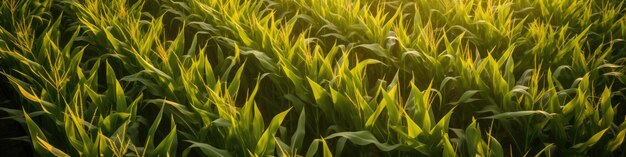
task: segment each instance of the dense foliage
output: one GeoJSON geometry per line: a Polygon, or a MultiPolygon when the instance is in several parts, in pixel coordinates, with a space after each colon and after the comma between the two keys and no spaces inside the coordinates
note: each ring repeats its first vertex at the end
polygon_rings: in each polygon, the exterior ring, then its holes
{"type": "Polygon", "coordinates": [[[0,5],[0,71],[7,93],[2,93],[1,110],[24,127],[28,134],[25,138],[10,138],[13,142],[28,141],[38,156],[362,156],[625,156],[626,112],[624,108],[626,72],[626,6],[619,0],[281,0],[3,0],[0,5]]]}

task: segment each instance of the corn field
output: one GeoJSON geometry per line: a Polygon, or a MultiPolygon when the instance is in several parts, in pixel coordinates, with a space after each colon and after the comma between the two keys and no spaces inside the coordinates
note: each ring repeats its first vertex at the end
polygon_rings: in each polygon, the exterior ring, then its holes
{"type": "Polygon", "coordinates": [[[482,156],[491,157],[516,156],[626,156],[626,95],[626,6],[622,0],[246,0],[3,0],[0,5],[0,107],[3,123],[16,123],[0,130],[22,132],[18,135],[0,138],[9,145],[24,144],[31,155],[42,156],[300,156],[482,156]]]}

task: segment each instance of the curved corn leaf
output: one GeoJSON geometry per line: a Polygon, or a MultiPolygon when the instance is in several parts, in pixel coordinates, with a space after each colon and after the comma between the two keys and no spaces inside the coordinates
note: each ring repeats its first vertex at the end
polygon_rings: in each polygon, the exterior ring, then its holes
{"type": "Polygon", "coordinates": [[[339,137],[344,138],[346,138],[353,143],[359,145],[364,145],[373,144],[378,148],[381,150],[386,151],[390,151],[395,149],[401,146],[401,144],[389,145],[391,144],[383,143],[379,142],[369,131],[359,131],[357,132],[341,132],[332,134],[324,138],[325,139],[330,139],[339,137]]]}

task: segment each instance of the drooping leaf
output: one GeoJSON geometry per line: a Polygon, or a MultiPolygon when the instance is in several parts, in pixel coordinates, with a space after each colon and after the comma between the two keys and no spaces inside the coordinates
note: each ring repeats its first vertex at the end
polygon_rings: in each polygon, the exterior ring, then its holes
{"type": "Polygon", "coordinates": [[[199,148],[204,154],[205,155],[209,156],[222,157],[231,157],[232,155],[226,150],[220,149],[205,143],[201,143],[193,141],[187,140],[185,141],[192,143],[192,145],[188,147],[187,148],[183,153],[183,156],[188,156],[188,153],[194,148],[199,148]]]}
{"type": "Polygon", "coordinates": [[[339,137],[346,138],[353,143],[359,145],[364,145],[373,144],[378,148],[383,151],[390,151],[395,149],[401,146],[400,144],[391,145],[386,143],[382,143],[378,141],[373,134],[368,131],[360,131],[356,132],[341,132],[332,134],[324,138],[326,139],[330,139],[339,137]]]}

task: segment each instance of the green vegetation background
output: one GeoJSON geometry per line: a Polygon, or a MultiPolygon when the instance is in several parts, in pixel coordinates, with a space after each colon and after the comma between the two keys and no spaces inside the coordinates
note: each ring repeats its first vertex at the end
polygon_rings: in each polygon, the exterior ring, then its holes
{"type": "Polygon", "coordinates": [[[626,132],[625,92],[626,8],[623,1],[614,0],[317,0],[5,0],[0,3],[0,117],[3,155],[74,156],[626,156],[626,148],[623,143],[626,132]]]}

